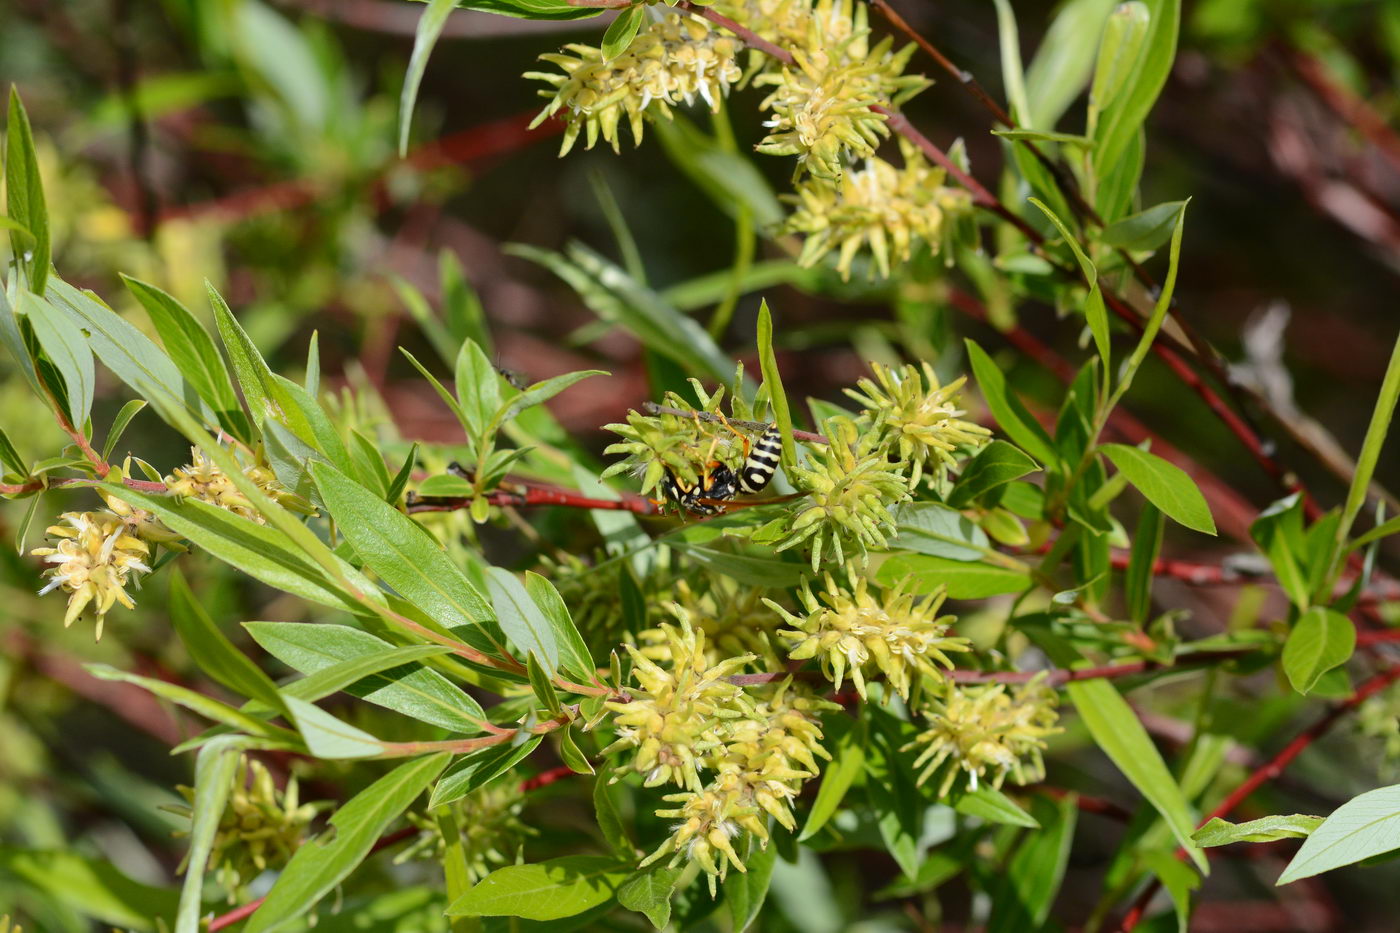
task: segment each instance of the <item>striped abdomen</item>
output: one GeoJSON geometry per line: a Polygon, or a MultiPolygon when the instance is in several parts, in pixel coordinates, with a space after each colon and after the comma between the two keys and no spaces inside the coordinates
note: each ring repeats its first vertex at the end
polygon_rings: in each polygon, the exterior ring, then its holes
{"type": "Polygon", "coordinates": [[[779,430],[777,424],[771,424],[753,447],[739,474],[739,490],[745,494],[755,494],[767,486],[776,471],[779,463],[782,444],[779,430]]]}

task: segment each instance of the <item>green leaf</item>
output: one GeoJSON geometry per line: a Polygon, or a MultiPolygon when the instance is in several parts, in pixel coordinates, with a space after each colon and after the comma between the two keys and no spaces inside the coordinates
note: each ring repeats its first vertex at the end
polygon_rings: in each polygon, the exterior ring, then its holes
{"type": "Polygon", "coordinates": [[[1175,56],[1180,16],[1180,0],[1149,0],[1145,3],[1124,3],[1109,18],[1101,45],[1100,58],[1091,92],[1090,115],[1091,134],[1096,142],[1091,162],[1099,177],[1104,177],[1123,155],[1133,137],[1143,125],[1168,77],[1175,56]]]}
{"type": "Polygon", "coordinates": [[[812,837],[823,828],[836,812],[854,781],[864,771],[867,728],[863,721],[853,724],[845,716],[832,720],[827,729],[827,746],[832,752],[832,761],[822,769],[818,791],[797,841],[801,842],[812,837]]]}
{"type": "Polygon", "coordinates": [[[167,355],[140,331],[88,294],[54,277],[49,284],[47,295],[49,301],[64,309],[85,335],[92,350],[115,375],[154,405],[163,418],[170,422],[176,416],[170,407],[178,403],[204,423],[218,424],[214,416],[167,355]]]}
{"type": "Polygon", "coordinates": [[[1001,370],[975,342],[969,339],[965,341],[977,384],[995,420],[1005,434],[1020,447],[1041,463],[1048,466],[1059,462],[1052,440],[1037,420],[1029,413],[1016,395],[1008,388],[1005,377],[1001,370]]]}
{"type": "MultiPolygon", "coordinates": [[[[677,112],[674,119],[656,122],[655,131],[668,157],[718,208],[737,221],[746,210],[759,230],[775,228],[784,221],[787,212],[764,175],[750,158],[729,148],[717,138],[702,131],[677,112]]],[[[742,286],[745,292],[795,280],[812,282],[819,271],[799,268],[789,261],[771,264],[757,263],[742,286]]],[[[722,299],[733,273],[726,269],[722,273],[724,283],[713,298],[706,297],[700,304],[709,304],[722,299]]],[[[672,299],[678,306],[698,299],[693,293],[672,299]]]]}
{"type": "Polygon", "coordinates": [[[106,437],[101,455],[104,461],[110,461],[112,453],[130,422],[148,403],[141,399],[133,399],[124,404],[114,419],[106,437]]]}
{"type": "Polygon", "coordinates": [[[1324,822],[1311,833],[1275,883],[1282,885],[1400,849],[1400,785],[1393,785],[1364,793],[1348,801],[1327,817],[1324,822]]]}
{"type": "Polygon", "coordinates": [[[535,697],[551,716],[558,716],[562,711],[562,706],[548,676],[540,664],[536,654],[531,652],[527,660],[527,671],[532,691],[535,697]]]}
{"type": "Polygon", "coordinates": [[[1250,526],[1250,535],[1269,561],[1280,586],[1293,604],[1305,610],[1310,605],[1310,590],[1304,569],[1306,544],[1301,496],[1295,493],[1269,505],[1250,526]]]}
{"type": "MultiPolygon", "coordinates": [[[[625,827],[612,790],[613,786],[609,781],[600,777],[594,780],[593,800],[597,824],[610,850],[621,860],[636,858],[636,847],[625,827]]],[[[625,901],[620,890],[619,899],[623,906],[633,910],[643,910],[625,901]]]]}
{"type": "Polygon", "coordinates": [[[474,625],[491,618],[492,612],[485,598],[426,530],[375,494],[326,464],[312,463],[310,469],[330,513],[360,559],[397,592],[447,629],[474,625]]]}
{"type": "Polygon", "coordinates": [[[1172,900],[1176,916],[1178,933],[1189,933],[1189,926],[1191,906],[1191,893],[1201,886],[1201,877],[1167,850],[1161,848],[1143,853],[1143,864],[1159,879],[1172,900]]]}
{"type": "Polygon", "coordinates": [[[588,648],[572,619],[567,607],[558,591],[548,579],[528,570],[525,574],[525,587],[529,596],[542,612],[553,630],[560,650],[560,667],[568,673],[589,684],[596,676],[596,667],[588,648]]]}
{"type": "Polygon", "coordinates": [[[684,868],[670,868],[654,865],[633,874],[618,887],[616,894],[619,904],[627,909],[643,913],[657,930],[665,930],[670,921],[672,895],[683,873],[684,868]]]}
{"type": "Polygon", "coordinates": [[[5,432],[0,428],[0,463],[20,476],[28,476],[29,466],[16,449],[5,432]]]}
{"type": "Polygon", "coordinates": [[[609,26],[602,39],[601,48],[604,62],[610,61],[627,50],[636,36],[639,29],[646,17],[646,6],[640,2],[624,9],[609,26]]]}
{"type": "Polygon", "coordinates": [[[366,857],[387,826],[407,809],[447,764],[449,757],[446,753],[418,758],[401,765],[366,788],[337,810],[329,820],[333,828],[297,850],[274,884],[262,906],[249,919],[243,933],[266,933],[283,928],[305,916],[315,904],[350,874],[366,857]]]}
{"type": "Polygon", "coordinates": [[[1203,848],[1243,842],[1266,843],[1288,838],[1298,838],[1307,837],[1323,823],[1324,817],[1294,814],[1270,816],[1238,824],[1232,823],[1217,817],[1210,820],[1194,833],[1192,838],[1203,848]]]}
{"type": "MultiPolygon", "coordinates": [[[[274,377],[267,364],[251,339],[235,318],[226,302],[210,283],[205,282],[218,329],[254,423],[259,424],[268,416],[285,422],[275,402],[274,377]]],[[[288,424],[294,431],[296,426],[288,424]]]]}
{"type": "Polygon", "coordinates": [[[105,664],[90,663],[83,666],[89,673],[102,680],[126,682],[142,687],[155,695],[184,707],[204,717],[255,736],[285,735],[286,731],[268,724],[219,701],[187,688],[161,680],[128,673],[105,664]]]}
{"type": "Polygon", "coordinates": [[[188,384],[215,411],[219,424],[235,436],[245,441],[251,440],[247,419],[235,393],[229,372],[211,336],[189,310],[169,294],[154,286],[124,275],[122,279],[127,288],[147,312],[167,352],[188,384]]]}
{"type": "MultiPolygon", "coordinates": [[[[177,893],[171,889],[152,886],[133,880],[107,861],[82,856],[70,850],[48,851],[0,845],[0,877],[6,881],[5,892],[7,896],[17,887],[43,893],[50,900],[62,905],[66,910],[109,926],[114,925],[133,931],[163,931],[169,927],[160,925],[176,915],[177,893]]],[[[64,930],[87,930],[93,927],[81,923],[76,926],[64,926],[64,930]]]]}
{"type": "Polygon", "coordinates": [[[597,375],[609,375],[607,371],[595,370],[587,370],[568,373],[541,381],[529,386],[525,390],[508,401],[494,419],[497,424],[504,425],[510,421],[523,410],[540,404],[586,378],[597,375]]]}
{"type": "Polygon", "coordinates": [[[1008,0],[995,0],[998,24],[999,48],[1004,88],[1014,119],[1025,120],[1030,112],[1022,63],[1017,25],[1014,12],[1008,0]]]}
{"type": "Polygon", "coordinates": [[[65,414],[75,429],[82,431],[89,417],[95,386],[95,372],[92,352],[84,335],[68,315],[37,295],[29,292],[20,292],[18,302],[21,313],[27,317],[44,352],[57,369],[65,384],[67,404],[65,414]]]}
{"type": "Polygon", "coordinates": [[[897,554],[882,562],[875,577],[884,586],[893,586],[906,577],[911,577],[910,593],[931,593],[940,586],[946,586],[948,597],[954,599],[980,599],[999,594],[1023,592],[1033,584],[1029,572],[980,562],[968,562],[927,555],[897,554]]]}
{"type": "Polygon", "coordinates": [[[13,255],[20,258],[28,272],[28,289],[43,296],[51,262],[51,245],[48,218],[39,167],[29,120],[16,88],[12,86],[9,100],[5,173],[8,217],[23,228],[23,232],[12,231],[10,237],[13,255]]]}
{"type": "Polygon", "coordinates": [[[751,554],[733,552],[677,540],[670,545],[698,564],[716,573],[724,575],[746,585],[761,587],[781,587],[798,585],[802,581],[804,564],[773,557],[762,557],[751,554]]]}
{"type": "Polygon", "coordinates": [[[430,798],[428,808],[433,809],[449,804],[484,786],[509,771],[532,752],[543,740],[543,735],[529,735],[519,744],[506,743],[489,747],[460,759],[443,775],[434,788],[430,798]]]}
{"type": "Polygon", "coordinates": [[[777,846],[772,844],[762,847],[756,841],[751,840],[748,854],[742,858],[748,871],[742,872],[731,872],[723,884],[724,901],[728,909],[733,933],[744,933],[758,917],[767,896],[777,858],[777,846]]]}
{"type": "Polygon", "coordinates": [[[991,133],[996,136],[1013,141],[1022,141],[1052,143],[1057,143],[1087,147],[1092,146],[1092,140],[1085,136],[1074,134],[1024,129],[992,129],[991,133]]]}
{"type": "Polygon", "coordinates": [[[474,444],[480,446],[485,439],[487,429],[500,407],[500,375],[481,347],[469,339],[461,345],[454,367],[455,396],[465,417],[464,426],[474,444]]]}
{"type": "Polygon", "coordinates": [[[632,872],[631,867],[608,856],[575,855],[548,860],[540,863],[508,866],[491,873],[448,908],[447,916],[506,916],[542,921],[573,916],[610,901],[618,887],[632,872]]]}
{"type": "Polygon", "coordinates": [[[1340,562],[1344,544],[1356,517],[1364,504],[1387,434],[1397,402],[1400,398],[1400,337],[1397,337],[1363,443],[1342,513],[1342,518],[1336,534],[1335,555],[1340,562]]]}
{"type": "Polygon", "coordinates": [[[1108,246],[1124,249],[1131,252],[1153,250],[1169,240],[1172,234],[1177,217],[1184,206],[1182,200],[1162,203],[1117,221],[1105,227],[1099,236],[1100,241],[1108,246]]]}
{"type": "Polygon", "coordinates": [[[1132,709],[1109,681],[1102,679],[1073,681],[1065,685],[1067,693],[1097,744],[1162,817],[1178,843],[1189,855],[1203,874],[1208,874],[1209,869],[1204,855],[1191,840],[1194,821],[1189,805],[1158,751],[1132,709]]]}
{"type": "Polygon", "coordinates": [[[1069,858],[1078,813],[1075,795],[1068,794],[1056,803],[1039,796],[1032,803],[1043,830],[1027,835],[998,878],[990,894],[992,911],[987,927],[988,933],[1019,933],[1043,928],[1062,883],[1069,858]]]}
{"type": "Polygon", "coordinates": [[[457,7],[457,0],[429,0],[415,30],[414,43],[400,96],[399,113],[398,151],[401,158],[407,154],[412,115],[417,95],[431,52],[441,33],[450,14],[457,7]]]}
{"type": "Polygon", "coordinates": [[[897,534],[888,544],[891,551],[904,550],[966,562],[977,561],[985,556],[990,546],[984,530],[956,510],[937,503],[909,503],[897,507],[893,513],[897,534]]]}
{"type": "MultiPolygon", "coordinates": [[[[454,732],[470,734],[480,732],[485,715],[477,701],[442,675],[417,664],[409,663],[395,668],[372,671],[346,687],[346,692],[418,720],[440,726],[454,732]]],[[[347,626],[303,623],[249,622],[243,625],[258,644],[283,663],[304,674],[312,675],[344,662],[384,655],[393,648],[391,644],[368,633],[347,626]]],[[[289,688],[283,695],[296,695],[289,688]]]]}
{"type": "MultiPolygon", "coordinates": [[[[171,497],[145,493],[123,486],[102,483],[101,488],[134,506],[150,511],[172,530],[203,548],[212,555],[274,588],[317,603],[355,613],[362,612],[362,605],[351,596],[319,565],[289,544],[285,535],[268,526],[259,524],[198,500],[188,499],[178,502],[171,497]]],[[[374,586],[346,563],[342,568],[347,577],[372,591],[374,586]]]]}
{"type": "Polygon", "coordinates": [[[1010,443],[997,438],[985,446],[965,465],[947,501],[952,509],[964,509],[993,490],[1039,469],[1039,465],[1028,455],[1010,443]]]}
{"type": "Polygon", "coordinates": [[[458,0],[458,6],[463,9],[476,10],[518,18],[548,20],[570,20],[595,17],[605,11],[600,7],[581,7],[564,0],[458,0]]]}
{"type": "Polygon", "coordinates": [[[1355,649],[1356,633],[1354,625],[1346,616],[1325,607],[1313,607],[1302,614],[1293,627],[1284,646],[1281,659],[1284,671],[1295,690],[1303,694],[1310,692],[1324,673],[1348,661],[1355,649]]]}
{"type": "Polygon", "coordinates": [[[954,808],[958,813],[979,818],[988,822],[1040,830],[1042,824],[998,789],[981,785],[977,789],[960,793],[952,803],[954,808]]]}
{"type": "Polygon", "coordinates": [[[1130,620],[1142,624],[1147,621],[1151,605],[1151,589],[1155,574],[1154,569],[1162,544],[1164,525],[1161,511],[1149,502],[1142,510],[1134,538],[1129,563],[1125,573],[1124,594],[1130,620]]]}
{"type": "Polygon", "coordinates": [[[1023,125],[1044,130],[1052,129],[1069,106],[1084,90],[1093,71],[1095,55],[1104,22],[1117,0],[1071,0],[1061,6],[1032,59],[1026,73],[1029,112],[1020,116],[1023,125]]]}
{"type": "Polygon", "coordinates": [[[1204,497],[1190,476],[1178,467],[1160,457],[1137,448],[1119,444],[1104,444],[1099,448],[1134,487],[1162,512],[1184,526],[1211,535],[1216,533],[1215,525],[1204,497]]]}
{"type": "Polygon", "coordinates": [[[274,710],[286,711],[276,686],[270,678],[228,640],[211,619],[177,568],[171,571],[169,607],[170,617],[181,640],[202,673],[247,698],[260,701],[274,710]]]}
{"type": "Polygon", "coordinates": [[[217,831],[220,825],[242,751],[246,740],[238,736],[221,736],[211,740],[200,749],[196,760],[189,847],[176,924],[176,933],[199,933],[205,872],[217,831]]]}
{"type": "Polygon", "coordinates": [[[1093,262],[1084,252],[1075,235],[1061,219],[1046,205],[1037,198],[1029,198],[1030,202],[1045,214],[1060,233],[1065,243],[1073,253],[1080,267],[1085,284],[1092,286],[1097,283],[1097,270],[1093,262]]]}
{"type": "Polygon", "coordinates": [[[347,760],[379,757],[386,752],[386,743],[365,732],[338,719],[309,702],[288,696],[285,703],[311,755],[321,760],[347,760]]]}
{"type": "Polygon", "coordinates": [[[501,567],[487,567],[487,583],[501,628],[523,654],[535,653],[548,674],[553,675],[560,663],[560,649],[553,628],[544,614],[514,574],[501,567]]]}
{"type": "Polygon", "coordinates": [[[1111,344],[1107,313],[1097,278],[1097,270],[1091,259],[1085,254],[1076,237],[1064,222],[1047,206],[1036,198],[1029,198],[1030,202],[1041,210],[1050,219],[1074,254],[1080,266],[1082,276],[1090,288],[1084,307],[1085,318],[1093,337],[1106,377],[1110,370],[1110,358],[1111,344]]]}
{"type": "Polygon", "coordinates": [[[279,688],[283,695],[312,703],[345,689],[375,674],[425,659],[449,653],[452,649],[442,645],[411,645],[378,651],[329,665],[279,688]]]}

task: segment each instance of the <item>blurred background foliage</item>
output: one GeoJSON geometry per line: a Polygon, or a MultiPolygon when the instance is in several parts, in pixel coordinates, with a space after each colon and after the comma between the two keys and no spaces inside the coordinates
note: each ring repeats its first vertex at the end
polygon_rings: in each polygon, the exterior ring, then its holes
{"type": "MultiPolygon", "coordinates": [[[[596,317],[572,289],[506,244],[556,249],[581,241],[698,313],[719,301],[736,246],[733,219],[694,177],[697,167],[682,124],[616,156],[603,148],[556,159],[558,126],[525,129],[542,104],[522,75],[540,54],[574,38],[596,43],[607,21],[527,22],[468,12],[452,16],[420,89],[409,156],[396,156],[396,105],[420,7],[388,0],[0,0],[0,81],[20,87],[37,134],[58,265],[69,281],[130,305],[119,271],[158,284],[204,315],[204,279],[222,291],[276,371],[296,377],[318,332],[325,389],[351,388],[356,415],[400,461],[409,440],[460,443],[459,429],[395,346],[442,367],[421,317],[484,312],[498,364],[534,380],[588,367],[612,371],[551,404],[562,425],[597,451],[606,441],[598,428],[681,381],[673,366],[596,317]]],[[[1203,0],[1186,6],[1178,62],[1150,122],[1143,205],[1194,197],[1177,295],[1194,324],[1323,449],[1357,449],[1395,330],[1400,241],[1400,3],[1347,0],[1203,0]]],[[[37,599],[37,566],[13,548],[29,500],[0,511],[0,900],[56,932],[90,929],[76,905],[52,894],[46,878],[80,879],[111,862],[130,879],[129,900],[99,914],[111,924],[148,929],[129,905],[161,897],[180,859],[179,820],[156,807],[180,802],[173,786],[189,782],[189,760],[166,753],[196,726],[137,689],[92,680],[79,666],[90,659],[178,680],[192,668],[166,622],[163,585],[138,596],[138,610],[112,616],[100,645],[85,626],[59,628],[54,604],[37,599]],[[27,855],[34,849],[74,852],[68,860],[27,855]]],[[[754,289],[741,297],[721,345],[748,360],[760,294],[772,305],[789,394],[828,399],[898,347],[956,373],[962,334],[997,348],[1017,387],[1053,412],[1063,391],[1058,379],[960,309],[954,294],[969,287],[931,260],[914,286],[840,284],[830,272],[802,272],[761,241],[754,289]]],[[[1245,873],[1216,873],[1198,929],[1394,930],[1400,896],[1384,874],[1339,873],[1276,898],[1245,873]],[[1253,927],[1227,914],[1246,904],[1253,927]]],[[[1129,408],[1257,506],[1274,498],[1275,488],[1201,404],[1150,361],[1129,408]]],[[[774,881],[774,930],[889,929],[861,911],[862,868],[838,857],[825,878],[802,861],[774,881]]],[[[934,37],[1000,99],[997,23],[990,3],[896,3],[916,31],[934,37]]],[[[1308,755],[1276,792],[1317,813],[1374,784],[1382,762],[1343,728],[1308,755]]],[[[1005,154],[973,99],[943,79],[907,107],[912,120],[943,144],[963,137],[974,174],[994,179],[1005,154]]],[[[214,617],[290,621],[313,611],[204,560],[185,564],[195,591],[214,617]]],[[[65,441],[8,361],[0,365],[0,404],[6,430],[28,457],[65,441]]],[[[1292,717],[1301,698],[1287,691],[1218,725],[1240,740],[1228,767],[1248,765],[1253,741],[1292,717]]],[[[998,318],[1073,360],[1083,335],[1049,306],[1021,303],[998,318]]],[[[1262,590],[1200,590],[1161,580],[1163,601],[1216,618],[1258,611],[1262,590]]],[[[1088,813],[1080,837],[1105,836],[1102,852],[1080,842],[1063,897],[1092,905],[1096,878],[1119,825],[1088,813]]],[[[434,930],[439,912],[408,890],[376,903],[385,918],[355,929],[434,930]]],[[[125,440],[163,470],[185,461],[183,446],[141,415],[125,440]]],[[[760,204],[789,186],[786,160],[755,160],[740,178],[760,204]]],[[[586,554],[593,537],[573,516],[539,515],[535,527],[563,547],[586,554]]],[[[1025,54],[1039,47],[1055,4],[1016,2],[1025,54]]],[[[1283,459],[1335,499],[1344,487],[1310,458],[1285,445],[1283,459]]],[[[355,777],[320,768],[304,798],[348,797],[355,777]]],[[[584,826],[592,814],[544,795],[530,799],[554,824],[584,826]]],[[[736,148],[744,152],[764,134],[753,106],[733,107],[736,148]]],[[[504,563],[520,544],[508,530],[484,529],[484,544],[504,563]]],[[[1240,525],[1220,515],[1223,554],[1239,547],[1240,525]]],[[[94,423],[109,424],[120,401],[100,390],[94,423]]],[[[1092,783],[1059,754],[1059,784],[1092,783]]],[[[86,493],[48,494],[41,519],[86,493]]],[[[1180,723],[1163,717],[1154,730],[1166,742],[1180,723]]],[[[351,911],[317,929],[350,929],[351,911]]],[[[367,729],[392,739],[392,716],[367,729]]],[[[1087,744],[1072,728],[1055,748],[1087,744]]],[[[690,114],[698,131],[715,132],[706,114],[690,114]]],[[[1393,452],[1377,477],[1396,477],[1393,452]]]]}

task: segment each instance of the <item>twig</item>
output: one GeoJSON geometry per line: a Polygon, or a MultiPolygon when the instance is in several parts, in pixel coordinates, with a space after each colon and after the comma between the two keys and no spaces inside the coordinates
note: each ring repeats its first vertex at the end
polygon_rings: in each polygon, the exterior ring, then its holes
{"type": "MultiPolygon", "coordinates": [[[[662,508],[647,498],[629,497],[617,500],[592,498],[571,490],[531,485],[519,491],[497,490],[486,494],[486,498],[492,505],[516,507],[547,505],[577,508],[627,511],[640,515],[662,515],[662,508]]],[[[469,497],[411,497],[406,504],[405,511],[410,514],[425,512],[450,512],[469,508],[473,499],[469,497]]]]}
{"type": "Polygon", "coordinates": [[[789,66],[796,61],[790,52],[763,38],[755,32],[720,14],[711,8],[694,4],[686,0],[680,0],[676,7],[724,28],[732,33],[750,47],[759,50],[789,66]]]}
{"type": "MultiPolygon", "coordinates": [[[[1215,818],[1224,818],[1265,783],[1279,776],[1288,765],[1314,742],[1327,733],[1340,718],[1357,707],[1366,699],[1400,678],[1400,664],[1396,664],[1374,675],[1359,687],[1353,695],[1346,700],[1336,704],[1325,714],[1291,741],[1272,758],[1249,775],[1247,779],[1201,820],[1201,826],[1215,818]]],[[[1160,879],[1154,878],[1135,901],[1119,927],[1120,933],[1130,933],[1142,919],[1148,905],[1161,887],[1160,879]]],[[[1174,856],[1179,860],[1185,857],[1185,850],[1178,847],[1174,856]]]]}
{"type": "MultiPolygon", "coordinates": [[[[77,477],[34,480],[21,484],[0,484],[0,495],[19,495],[49,489],[67,487],[90,486],[95,485],[99,480],[77,477]]],[[[156,493],[164,493],[167,489],[164,483],[138,480],[128,478],[123,480],[124,485],[133,490],[156,493]]]]}

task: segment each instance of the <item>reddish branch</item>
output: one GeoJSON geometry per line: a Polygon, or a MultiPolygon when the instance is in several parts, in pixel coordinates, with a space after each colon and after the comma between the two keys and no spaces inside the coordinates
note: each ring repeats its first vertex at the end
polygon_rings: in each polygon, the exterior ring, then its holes
{"type": "MultiPolygon", "coordinates": [[[[1244,782],[1222,800],[1199,824],[1203,826],[1212,819],[1226,817],[1265,783],[1279,776],[1288,765],[1312,744],[1328,732],[1340,718],[1353,710],[1365,700],[1400,678],[1400,663],[1379,672],[1362,684],[1350,698],[1337,704],[1280,750],[1274,757],[1251,773],[1244,782]]],[[[1135,901],[1119,927],[1120,933],[1132,931],[1142,919],[1146,909],[1160,888],[1161,880],[1154,878],[1135,901]]],[[[1185,849],[1177,848],[1175,858],[1185,858],[1185,849]]]]}
{"type": "MultiPolygon", "coordinates": [[[[651,500],[638,497],[628,497],[616,500],[589,497],[575,491],[547,486],[530,485],[518,491],[495,490],[485,496],[492,505],[516,507],[547,505],[591,509],[628,511],[640,515],[662,515],[662,508],[651,500]]],[[[432,497],[412,499],[407,503],[405,511],[411,514],[422,512],[449,512],[469,508],[473,500],[469,497],[432,497]]]]}
{"type": "MultiPolygon", "coordinates": [[[[72,478],[40,479],[21,484],[0,484],[0,495],[17,495],[49,489],[73,486],[90,486],[99,481],[80,477],[72,478]]],[[[164,493],[167,488],[164,483],[129,479],[125,479],[124,484],[129,488],[145,492],[164,493]]]]}
{"type": "Polygon", "coordinates": [[[1373,145],[1376,149],[1396,170],[1400,172],[1400,139],[1384,118],[1363,99],[1356,96],[1335,80],[1321,60],[1295,49],[1287,53],[1286,58],[1293,71],[1345,122],[1353,127],[1373,145]]]}

